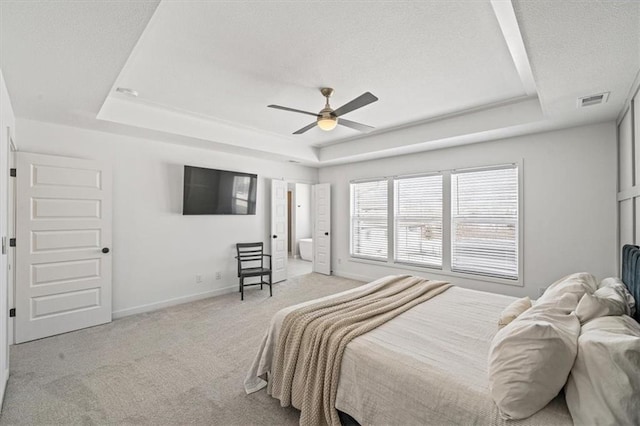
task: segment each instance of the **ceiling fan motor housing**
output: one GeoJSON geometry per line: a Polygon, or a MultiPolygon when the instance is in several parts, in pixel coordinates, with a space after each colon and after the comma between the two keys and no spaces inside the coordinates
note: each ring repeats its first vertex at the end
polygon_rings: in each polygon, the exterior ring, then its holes
{"type": "Polygon", "coordinates": [[[334,92],[334,89],[326,87],[320,89],[322,95],[326,98],[326,102],[325,107],[319,113],[318,121],[323,120],[328,120],[335,119],[337,123],[337,117],[333,113],[334,110],[330,107],[329,103],[329,99],[334,92]]]}
{"type": "Polygon", "coordinates": [[[337,116],[336,118],[334,114],[333,116],[333,109],[329,107],[326,107],[320,111],[318,115],[320,117],[317,119],[333,119],[337,120],[337,116]]]}

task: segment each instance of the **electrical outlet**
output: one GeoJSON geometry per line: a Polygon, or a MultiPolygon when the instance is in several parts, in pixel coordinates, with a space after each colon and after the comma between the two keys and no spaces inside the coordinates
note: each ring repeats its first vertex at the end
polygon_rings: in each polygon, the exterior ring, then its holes
{"type": "Polygon", "coordinates": [[[198,283],[202,283],[203,278],[202,275],[198,274],[196,275],[195,276],[195,282],[198,283]]]}
{"type": "Polygon", "coordinates": [[[221,272],[217,271],[219,272],[216,272],[215,277],[216,280],[220,280],[222,277],[222,276],[221,272]]]}

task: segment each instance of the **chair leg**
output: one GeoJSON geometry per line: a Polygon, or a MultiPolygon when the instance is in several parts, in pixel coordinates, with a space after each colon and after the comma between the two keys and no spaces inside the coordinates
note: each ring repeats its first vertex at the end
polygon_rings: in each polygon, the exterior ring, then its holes
{"type": "Polygon", "coordinates": [[[244,277],[241,277],[240,283],[241,297],[241,301],[245,300],[244,299],[244,277]]]}
{"type": "Polygon", "coordinates": [[[270,293],[270,297],[272,297],[272,275],[273,274],[269,273],[269,285],[270,293]]]}
{"type": "Polygon", "coordinates": [[[261,280],[260,284],[261,288],[260,286],[261,291],[263,289],[263,285],[264,281],[263,280],[263,276],[260,276],[260,282],[261,280]]]}

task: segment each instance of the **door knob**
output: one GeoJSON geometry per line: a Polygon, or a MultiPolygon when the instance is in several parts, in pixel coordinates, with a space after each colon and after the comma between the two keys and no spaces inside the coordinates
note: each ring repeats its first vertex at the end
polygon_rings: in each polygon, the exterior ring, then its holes
{"type": "Polygon", "coordinates": [[[327,236],[329,235],[329,232],[325,232],[324,235],[327,236]]]}
{"type": "Polygon", "coordinates": [[[110,249],[106,247],[102,249],[102,253],[109,253],[110,249]]]}
{"type": "Polygon", "coordinates": [[[273,235],[273,239],[276,239],[277,237],[277,235],[273,235]]]}

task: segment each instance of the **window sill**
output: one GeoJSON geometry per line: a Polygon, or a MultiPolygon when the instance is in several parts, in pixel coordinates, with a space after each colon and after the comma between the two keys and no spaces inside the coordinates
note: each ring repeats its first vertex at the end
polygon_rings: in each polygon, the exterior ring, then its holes
{"type": "Polygon", "coordinates": [[[415,265],[410,265],[382,260],[373,260],[354,257],[350,257],[349,262],[373,265],[396,269],[421,272],[426,273],[430,272],[434,274],[477,281],[489,282],[489,283],[519,287],[525,287],[522,278],[515,280],[511,280],[486,276],[455,272],[433,267],[423,267],[415,265]]]}

